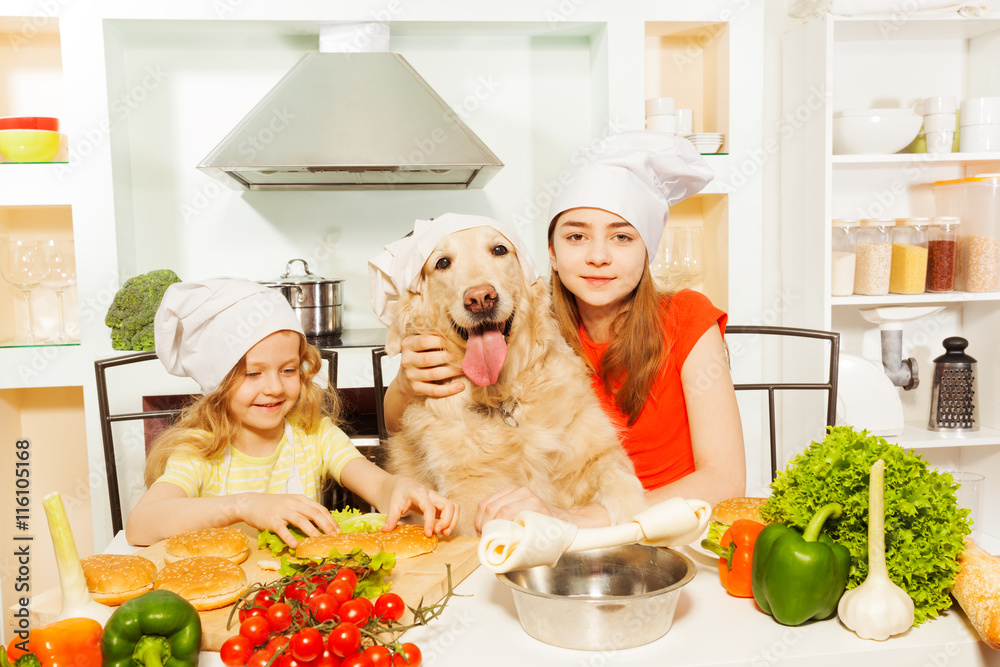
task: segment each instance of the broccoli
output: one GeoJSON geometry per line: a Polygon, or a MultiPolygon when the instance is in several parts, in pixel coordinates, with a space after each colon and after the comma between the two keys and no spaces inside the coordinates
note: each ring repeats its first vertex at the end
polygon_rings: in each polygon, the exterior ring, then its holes
{"type": "Polygon", "coordinates": [[[153,320],[165,291],[171,284],[180,282],[180,278],[171,270],[161,269],[128,279],[116,294],[105,318],[105,324],[111,328],[112,348],[118,350],[150,351],[155,350],[153,320]]]}

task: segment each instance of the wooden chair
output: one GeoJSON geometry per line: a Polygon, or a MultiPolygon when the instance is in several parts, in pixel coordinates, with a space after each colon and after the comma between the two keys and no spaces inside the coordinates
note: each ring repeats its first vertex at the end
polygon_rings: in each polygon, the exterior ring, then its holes
{"type": "Polygon", "coordinates": [[[735,383],[734,388],[738,391],[766,391],[768,402],[769,446],[770,454],[770,480],[774,479],[778,470],[775,396],[777,391],[827,391],[826,404],[826,426],[835,426],[836,417],[837,393],[840,333],[797,328],[770,326],[743,326],[735,325],[726,327],[726,338],[736,335],[777,336],[804,339],[814,339],[829,342],[827,378],[822,382],[777,382],[735,383]]]}

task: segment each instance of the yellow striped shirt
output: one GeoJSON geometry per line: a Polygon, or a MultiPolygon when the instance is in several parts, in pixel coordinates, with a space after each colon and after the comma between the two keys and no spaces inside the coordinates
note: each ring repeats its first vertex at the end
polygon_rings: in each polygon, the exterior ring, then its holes
{"type": "MultiPolygon", "coordinates": [[[[323,418],[318,428],[313,433],[306,433],[299,425],[293,425],[294,459],[306,496],[319,501],[323,478],[332,476],[339,485],[341,471],[349,461],[363,456],[344,433],[327,418],[323,418]]],[[[283,435],[274,453],[266,457],[248,456],[230,446],[231,460],[227,483],[228,494],[248,492],[283,493],[285,484],[289,477],[293,458],[292,449],[283,435]]],[[[210,460],[177,453],[168,459],[165,471],[155,483],[169,482],[183,489],[188,497],[221,496],[226,466],[224,452],[220,452],[210,460]]]]}

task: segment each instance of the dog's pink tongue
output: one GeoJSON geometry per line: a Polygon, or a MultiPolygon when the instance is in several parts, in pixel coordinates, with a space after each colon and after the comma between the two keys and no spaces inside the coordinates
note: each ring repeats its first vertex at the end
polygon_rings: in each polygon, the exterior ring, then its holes
{"type": "Polygon", "coordinates": [[[462,364],[463,371],[469,379],[479,386],[486,386],[494,384],[497,380],[507,354],[507,345],[501,332],[497,329],[489,329],[482,332],[470,332],[465,354],[462,364]]]}

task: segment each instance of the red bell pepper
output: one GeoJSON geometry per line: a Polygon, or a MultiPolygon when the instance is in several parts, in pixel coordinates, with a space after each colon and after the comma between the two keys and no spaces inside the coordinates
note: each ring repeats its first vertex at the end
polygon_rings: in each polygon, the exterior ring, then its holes
{"type": "Polygon", "coordinates": [[[720,556],[718,566],[721,583],[730,595],[737,597],[753,597],[751,585],[752,557],[757,536],[765,526],[757,521],[738,519],[724,532],[719,545],[704,539],[701,543],[703,547],[712,551],[720,556]]]}

